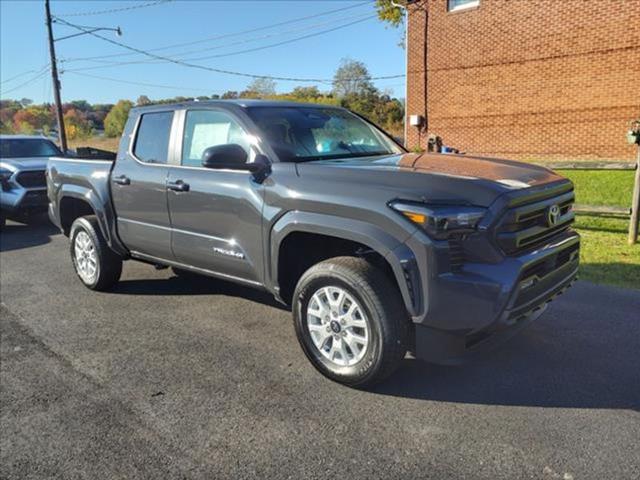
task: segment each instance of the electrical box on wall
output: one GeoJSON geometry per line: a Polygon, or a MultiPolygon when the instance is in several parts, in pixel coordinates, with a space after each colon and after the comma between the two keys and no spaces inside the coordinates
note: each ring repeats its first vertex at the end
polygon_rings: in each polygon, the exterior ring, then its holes
{"type": "Polygon", "coordinates": [[[418,127],[422,126],[424,122],[424,117],[421,115],[410,115],[409,119],[409,123],[411,126],[418,127]]]}

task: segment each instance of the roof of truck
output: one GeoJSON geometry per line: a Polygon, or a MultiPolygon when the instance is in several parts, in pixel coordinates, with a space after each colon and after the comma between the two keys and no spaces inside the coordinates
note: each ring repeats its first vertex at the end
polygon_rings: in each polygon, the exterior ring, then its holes
{"type": "Polygon", "coordinates": [[[342,107],[332,105],[308,103],[284,101],[253,99],[225,99],[223,100],[208,100],[200,101],[196,100],[167,104],[157,104],[134,107],[137,109],[156,109],[160,107],[171,108],[176,108],[211,105],[212,106],[233,105],[245,108],[254,107],[295,107],[299,108],[303,107],[331,108],[340,108],[342,107]]]}

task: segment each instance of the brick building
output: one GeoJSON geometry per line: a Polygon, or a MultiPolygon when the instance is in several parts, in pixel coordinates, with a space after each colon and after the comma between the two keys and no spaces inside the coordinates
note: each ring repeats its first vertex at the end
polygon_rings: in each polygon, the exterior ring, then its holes
{"type": "Polygon", "coordinates": [[[631,120],[640,118],[640,0],[421,0],[409,5],[407,115],[421,115],[425,117],[423,128],[407,126],[408,148],[425,147],[429,133],[440,136],[445,144],[469,153],[526,160],[635,160],[636,149],[624,140],[631,120]]]}

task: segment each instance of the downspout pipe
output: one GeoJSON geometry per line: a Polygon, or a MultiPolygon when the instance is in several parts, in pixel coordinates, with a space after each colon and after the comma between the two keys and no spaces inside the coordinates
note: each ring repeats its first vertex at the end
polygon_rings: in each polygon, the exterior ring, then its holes
{"type": "Polygon", "coordinates": [[[407,6],[399,4],[392,0],[391,3],[394,7],[403,9],[405,12],[405,36],[404,40],[405,46],[405,80],[404,119],[404,145],[406,149],[408,146],[408,88],[409,70],[408,72],[409,64],[409,44],[408,40],[409,16],[409,12],[407,6]]]}

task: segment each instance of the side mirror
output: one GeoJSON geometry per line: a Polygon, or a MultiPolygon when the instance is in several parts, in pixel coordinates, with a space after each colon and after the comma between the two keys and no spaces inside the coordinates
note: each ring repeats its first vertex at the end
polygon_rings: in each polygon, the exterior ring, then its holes
{"type": "Polygon", "coordinates": [[[227,169],[242,170],[246,169],[248,156],[245,150],[238,144],[223,144],[207,148],[203,153],[202,158],[202,164],[204,168],[219,169],[227,169]]]}
{"type": "Polygon", "coordinates": [[[207,148],[203,153],[202,160],[202,164],[205,168],[216,169],[238,170],[252,172],[254,180],[260,183],[268,176],[271,170],[269,159],[265,155],[257,154],[253,162],[247,163],[248,156],[246,152],[240,145],[234,144],[225,144],[207,148]]]}

